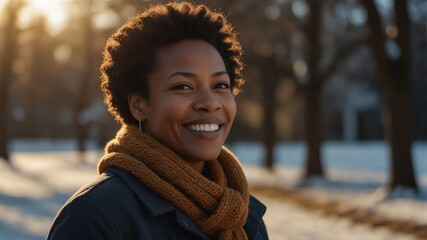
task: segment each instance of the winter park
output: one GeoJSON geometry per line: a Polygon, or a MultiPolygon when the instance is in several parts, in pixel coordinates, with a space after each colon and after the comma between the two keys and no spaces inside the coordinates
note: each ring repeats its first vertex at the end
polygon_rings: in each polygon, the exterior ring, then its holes
{"type": "MultiPolygon", "coordinates": [[[[408,240],[427,239],[427,101],[426,34],[427,2],[422,0],[259,0],[176,1],[178,11],[190,19],[191,15],[211,19],[207,22],[187,20],[190,31],[215,31],[212,38],[186,37],[176,42],[170,37],[155,37],[149,48],[115,56],[111,49],[119,49],[131,32],[116,37],[114,45],[105,45],[127,20],[154,5],[171,1],[143,0],[0,0],[0,240],[41,240],[47,238],[59,213],[68,214],[68,206],[75,204],[75,192],[85,196],[102,184],[86,185],[99,177],[97,167],[107,163],[130,174],[140,186],[148,187],[175,209],[177,230],[163,229],[170,237],[151,235],[153,239],[182,239],[172,231],[200,236],[185,227],[194,225],[205,239],[221,239],[242,230],[249,239],[256,239],[246,227],[254,213],[251,203],[245,202],[249,212],[231,207],[225,211],[226,220],[241,214],[246,217],[238,228],[223,227],[210,236],[205,223],[222,213],[226,197],[252,195],[267,208],[262,218],[270,240],[408,240]],[[177,70],[167,80],[180,82],[165,90],[152,82],[159,70],[153,67],[155,74],[147,75],[148,83],[142,83],[148,62],[131,56],[153,51],[156,56],[155,67],[177,70]],[[140,82],[139,87],[149,86],[148,104],[134,105],[145,101],[143,90],[137,91],[127,82],[114,85],[111,79],[126,79],[135,77],[140,82]],[[205,207],[206,217],[202,221],[180,203],[181,197],[205,207]],[[121,91],[126,92],[126,114],[110,102],[121,91]],[[108,64],[108,56],[120,58],[129,65],[111,75],[116,62],[108,64]],[[204,49],[213,49],[225,71],[218,72],[216,66],[204,49]],[[226,21],[201,7],[185,10],[203,3],[209,8],[224,14],[226,21]],[[233,24],[230,28],[207,28],[216,21],[220,24],[233,24]],[[119,165],[122,154],[138,160],[136,164],[127,158],[126,165],[119,165]],[[132,149],[134,135],[146,145],[132,149]],[[214,168],[221,159],[238,163],[214,168]],[[201,69],[215,69],[207,79],[201,69]],[[135,106],[143,106],[140,116],[134,112],[135,106]],[[240,53],[241,61],[228,56],[240,53]],[[224,155],[223,143],[232,155],[224,155]],[[181,214],[188,220],[179,223],[181,214]],[[237,104],[230,105],[227,96],[237,104]],[[178,156],[165,154],[170,150],[178,156]],[[161,146],[151,141],[152,136],[161,146]]],[[[177,19],[149,29],[149,22],[134,29],[162,36],[186,35],[184,23],[177,19]]],[[[95,220],[89,228],[82,230],[83,224],[69,222],[64,221],[75,238],[83,239],[89,229],[101,236],[102,229],[95,220]]],[[[123,203],[104,210],[114,216],[115,207],[124,211],[125,220],[142,213],[136,209],[126,213],[129,197],[109,196],[123,203]]],[[[101,198],[93,208],[87,208],[88,216],[105,206],[109,199],[101,198]]],[[[264,234],[258,226],[258,240],[264,234]]],[[[132,231],[146,228],[142,223],[132,231]]],[[[121,228],[113,220],[112,229],[121,228]]],[[[158,7],[156,14],[165,14],[158,7]]],[[[141,193],[131,189],[136,197],[141,193]]],[[[110,219],[120,219],[120,214],[110,219]]]]}
{"type": "MultiPolygon", "coordinates": [[[[387,227],[382,224],[361,223],[353,222],[351,218],[330,214],[325,215],[321,209],[311,209],[294,203],[288,199],[283,200],[274,190],[273,195],[260,191],[254,193],[267,204],[268,208],[265,219],[271,239],[371,239],[375,240],[386,239],[425,239],[427,227],[427,168],[426,161],[421,159],[427,155],[427,143],[415,144],[413,149],[416,168],[422,194],[416,194],[412,191],[404,188],[398,188],[391,194],[385,194],[383,189],[387,176],[387,150],[383,143],[375,142],[363,144],[328,144],[325,150],[325,164],[329,166],[329,180],[312,179],[305,183],[309,186],[296,186],[301,173],[304,151],[302,143],[281,144],[276,153],[278,159],[283,159],[273,174],[261,169],[259,160],[263,154],[262,146],[258,144],[237,144],[231,147],[240,158],[249,160],[243,163],[251,186],[256,189],[268,189],[264,187],[277,187],[283,189],[297,189],[299,195],[325,202],[337,201],[341,203],[344,215],[346,209],[357,209],[360,213],[367,212],[380,215],[385,224],[387,220],[398,221],[402,226],[387,227]],[[394,231],[403,227],[408,223],[414,224],[419,237],[403,229],[394,231]]],[[[96,162],[103,152],[91,151],[86,153],[84,163],[80,162],[79,154],[71,150],[75,148],[72,142],[66,141],[61,143],[44,140],[36,142],[12,142],[12,153],[13,168],[3,163],[0,168],[2,179],[0,186],[1,193],[0,202],[1,239],[44,239],[53,218],[64,202],[81,186],[96,176],[96,162]]]]}

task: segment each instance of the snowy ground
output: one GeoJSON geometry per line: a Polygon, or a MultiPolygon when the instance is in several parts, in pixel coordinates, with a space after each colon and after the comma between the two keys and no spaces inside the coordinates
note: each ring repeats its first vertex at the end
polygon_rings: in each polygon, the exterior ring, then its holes
{"type": "MultiPolygon", "coordinates": [[[[315,179],[304,184],[298,184],[304,157],[304,148],[302,144],[296,143],[280,144],[277,149],[276,158],[280,159],[277,169],[271,174],[258,167],[262,158],[262,149],[260,145],[245,143],[235,144],[230,147],[243,162],[251,186],[276,186],[286,188],[296,188],[309,197],[317,199],[336,199],[397,219],[406,219],[423,225],[427,224],[427,143],[414,143],[413,152],[418,181],[422,189],[422,194],[417,196],[402,191],[395,196],[384,199],[384,193],[380,188],[387,182],[388,154],[387,146],[378,142],[371,143],[353,144],[327,143],[324,147],[323,155],[327,172],[328,180],[315,179]]],[[[48,139],[35,142],[16,141],[11,144],[13,168],[0,161],[0,240],[44,239],[53,218],[61,206],[73,192],[90,179],[96,176],[95,165],[101,153],[93,150],[84,156],[85,162],[81,163],[82,157],[72,150],[75,146],[68,141],[51,143],[48,139]]],[[[398,240],[416,239],[413,235],[397,234],[383,228],[372,228],[366,225],[355,224],[347,219],[321,215],[285,201],[261,195],[258,197],[269,207],[265,219],[272,240],[287,239],[295,240],[312,239],[328,240],[343,239],[394,239],[398,240]]]]}

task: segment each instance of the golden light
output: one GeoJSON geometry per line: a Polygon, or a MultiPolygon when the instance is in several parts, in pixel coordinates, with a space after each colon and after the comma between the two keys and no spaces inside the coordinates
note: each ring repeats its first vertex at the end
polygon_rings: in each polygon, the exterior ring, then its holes
{"type": "Polygon", "coordinates": [[[0,0],[0,11],[3,10],[7,2],[8,1],[2,0],[0,0]]]}
{"type": "Polygon", "coordinates": [[[49,7],[50,4],[48,4],[56,1],[40,0],[31,0],[33,1],[29,1],[30,5],[32,5],[34,9],[40,10],[42,11],[46,11],[49,7]]]}
{"type": "Polygon", "coordinates": [[[394,39],[395,38],[398,36],[398,29],[396,25],[391,23],[386,26],[386,32],[387,36],[394,39]]]}
{"type": "Polygon", "coordinates": [[[295,61],[293,65],[293,69],[296,75],[302,77],[300,76],[304,76],[307,72],[307,66],[305,62],[301,60],[296,60],[298,61],[295,61]]]}
{"type": "Polygon", "coordinates": [[[26,5],[20,15],[27,15],[25,18],[35,19],[33,18],[40,16],[46,19],[47,28],[48,32],[54,35],[62,30],[65,26],[68,17],[67,6],[67,0],[26,0],[26,5]],[[32,17],[28,17],[29,14],[32,17]]]}

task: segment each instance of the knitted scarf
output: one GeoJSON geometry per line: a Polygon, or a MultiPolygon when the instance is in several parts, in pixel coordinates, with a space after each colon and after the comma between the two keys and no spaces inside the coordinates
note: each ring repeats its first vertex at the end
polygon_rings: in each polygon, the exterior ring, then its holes
{"type": "Polygon", "coordinates": [[[124,125],[113,140],[107,144],[105,155],[98,164],[98,174],[102,173],[109,167],[116,167],[127,171],[136,176],[138,180],[175,206],[185,214],[190,217],[203,233],[211,239],[248,239],[243,227],[247,219],[249,202],[248,184],[238,160],[229,150],[223,147],[218,158],[204,163],[211,175],[209,179],[195,170],[186,162],[171,150],[133,125],[124,125]]]}

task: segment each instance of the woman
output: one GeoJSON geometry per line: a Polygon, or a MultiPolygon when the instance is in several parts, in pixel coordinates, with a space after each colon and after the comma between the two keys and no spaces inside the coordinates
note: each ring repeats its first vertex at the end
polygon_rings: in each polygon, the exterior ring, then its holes
{"type": "Polygon", "coordinates": [[[106,145],[106,155],[98,163],[99,178],[74,194],[57,215],[47,239],[269,239],[262,218],[266,208],[248,193],[248,185],[239,162],[233,154],[223,146],[236,114],[235,96],[243,83],[240,73],[242,68],[241,49],[231,26],[221,13],[214,12],[203,5],[169,3],[151,7],[132,18],[108,40],[104,53],[104,60],[101,67],[102,81],[101,85],[109,110],[123,126],[116,137],[106,145]]]}

